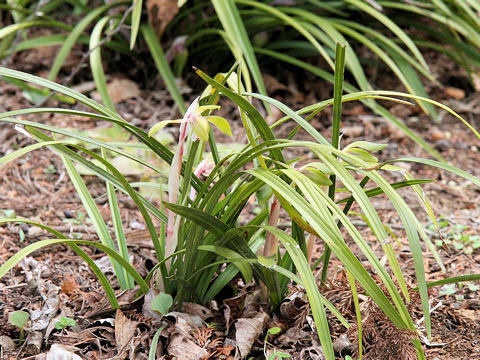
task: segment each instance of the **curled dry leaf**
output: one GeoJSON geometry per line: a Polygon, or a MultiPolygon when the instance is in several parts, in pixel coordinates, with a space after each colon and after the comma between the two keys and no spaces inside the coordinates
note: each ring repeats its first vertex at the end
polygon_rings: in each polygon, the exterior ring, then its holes
{"type": "Polygon", "coordinates": [[[178,4],[178,0],[149,0],[145,3],[148,10],[148,18],[151,25],[154,29],[157,36],[160,39],[166,27],[179,11],[178,4]]]}
{"type": "Polygon", "coordinates": [[[168,331],[170,335],[170,342],[167,349],[169,355],[178,360],[183,359],[187,360],[192,359],[199,359],[208,355],[207,351],[195,343],[191,335],[196,327],[191,324],[181,316],[177,316],[181,313],[176,313],[175,324],[168,331]]]}
{"type": "Polygon", "coordinates": [[[191,315],[195,315],[199,317],[203,320],[205,320],[213,317],[215,315],[214,314],[211,310],[204,306],[198,304],[187,302],[186,302],[182,304],[182,309],[184,313],[191,315]]]}
{"type": "Polygon", "coordinates": [[[31,330],[36,331],[40,331],[46,329],[52,320],[56,315],[59,309],[59,296],[60,288],[57,286],[49,282],[45,284],[39,284],[38,291],[45,300],[42,309],[38,310],[33,310],[30,312],[31,326],[31,330]]]}
{"type": "Polygon", "coordinates": [[[296,292],[289,296],[284,300],[280,306],[280,313],[287,319],[294,319],[302,312],[304,307],[308,303],[304,299],[305,294],[300,292],[296,292]]]}
{"type": "Polygon", "coordinates": [[[335,352],[337,353],[341,353],[347,350],[350,350],[352,346],[352,342],[349,339],[347,334],[341,334],[333,343],[333,347],[335,352]]]}
{"type": "Polygon", "coordinates": [[[241,357],[246,357],[249,353],[251,349],[253,344],[263,332],[266,324],[268,323],[269,318],[268,314],[264,312],[259,312],[256,317],[252,318],[239,318],[235,324],[236,332],[235,338],[238,349],[241,357]]]}
{"type": "Polygon", "coordinates": [[[157,320],[161,320],[162,319],[162,315],[157,312],[153,310],[152,311],[151,305],[153,301],[159,293],[159,289],[152,288],[144,295],[143,314],[144,316],[152,318],[157,320]]]}
{"type": "Polygon", "coordinates": [[[27,354],[34,355],[39,354],[41,350],[42,345],[44,338],[43,332],[39,331],[29,331],[25,344],[25,350],[27,354]]]}
{"type": "Polygon", "coordinates": [[[201,317],[197,315],[191,315],[186,313],[180,312],[169,312],[164,316],[168,319],[172,318],[170,319],[174,320],[177,326],[181,326],[178,324],[180,324],[179,319],[181,319],[187,323],[189,327],[194,328],[204,327],[204,323],[201,317]]]}

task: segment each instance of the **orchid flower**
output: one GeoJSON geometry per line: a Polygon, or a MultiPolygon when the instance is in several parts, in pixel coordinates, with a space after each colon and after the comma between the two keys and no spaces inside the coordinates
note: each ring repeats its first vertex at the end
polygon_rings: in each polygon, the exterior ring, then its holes
{"type": "MultiPolygon", "coordinates": [[[[181,123],[178,145],[171,163],[170,172],[168,180],[168,201],[171,203],[177,203],[178,197],[182,163],[186,140],[188,135],[193,131],[195,138],[204,141],[208,141],[210,129],[209,123],[213,123],[224,133],[230,136],[232,135],[230,127],[228,123],[225,119],[218,116],[202,116],[201,114],[207,110],[214,110],[219,108],[219,106],[213,105],[207,105],[199,106],[200,97],[197,97],[188,108],[183,119],[161,121],[153,126],[148,133],[150,137],[168,124],[181,123]]],[[[168,211],[168,219],[165,243],[165,257],[169,257],[174,252],[178,242],[178,236],[179,220],[172,211],[168,211]]],[[[171,263],[170,258],[166,263],[167,268],[170,268],[171,263]]]]}
{"type": "Polygon", "coordinates": [[[162,121],[154,125],[149,132],[149,136],[151,136],[169,124],[178,123],[182,124],[180,134],[179,143],[187,136],[189,127],[192,129],[197,139],[204,141],[208,141],[210,127],[209,123],[216,125],[218,129],[227,135],[232,136],[231,130],[229,124],[224,118],[217,116],[201,116],[202,113],[207,110],[216,110],[221,107],[217,105],[199,105],[199,97],[197,97],[188,108],[183,118],[184,119],[168,120],[162,121]]]}
{"type": "MultiPolygon", "coordinates": [[[[209,155],[198,164],[194,171],[194,175],[198,177],[203,176],[209,176],[213,169],[214,169],[215,165],[211,156],[212,155],[209,155]]],[[[190,194],[190,198],[193,202],[196,193],[195,189],[192,186],[190,194]]]]}

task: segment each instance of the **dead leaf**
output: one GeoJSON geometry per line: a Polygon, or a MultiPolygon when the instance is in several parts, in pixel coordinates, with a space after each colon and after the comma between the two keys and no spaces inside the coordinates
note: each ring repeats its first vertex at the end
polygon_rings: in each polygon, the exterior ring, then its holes
{"type": "MultiPolygon", "coordinates": [[[[179,360],[199,359],[208,355],[207,351],[196,344],[191,335],[196,327],[184,318],[179,316],[182,313],[174,313],[177,315],[175,319],[175,325],[168,330],[170,337],[170,342],[167,349],[168,354],[179,360]]],[[[166,317],[170,315],[167,313],[166,317]]],[[[187,313],[182,315],[188,315],[187,313]]]]}
{"type": "Polygon", "coordinates": [[[192,340],[181,334],[176,334],[171,337],[170,343],[168,347],[168,354],[179,360],[201,359],[203,357],[208,356],[208,352],[204,349],[195,344],[192,340]]]}
{"type": "Polygon", "coordinates": [[[62,285],[61,288],[62,292],[67,295],[71,296],[78,287],[78,283],[76,281],[74,276],[68,275],[66,276],[66,280],[64,280],[62,285]]]}
{"type": "Polygon", "coordinates": [[[287,345],[293,347],[300,343],[302,344],[309,343],[311,339],[311,335],[307,332],[297,327],[291,327],[283,334],[278,337],[275,341],[276,344],[287,345]]]}
{"type": "Polygon", "coordinates": [[[116,311],[115,324],[115,335],[117,354],[118,359],[124,359],[128,354],[128,346],[134,337],[135,333],[138,323],[134,321],[127,318],[120,309],[116,311]]]}
{"type": "Polygon", "coordinates": [[[325,360],[325,357],[322,349],[318,346],[313,346],[311,347],[302,349],[300,355],[300,359],[303,360],[325,360]]]}
{"type": "Polygon", "coordinates": [[[268,91],[268,93],[272,94],[277,91],[286,91],[290,93],[290,89],[285,85],[279,82],[276,78],[271,75],[267,74],[262,74],[262,78],[264,82],[265,86],[268,91]]]}
{"type": "Polygon", "coordinates": [[[347,350],[350,350],[352,346],[352,343],[349,338],[347,334],[341,334],[333,343],[333,348],[336,353],[340,353],[347,350]]]}
{"type": "Polygon", "coordinates": [[[81,360],[83,359],[79,356],[73,353],[72,351],[78,351],[79,349],[75,347],[61,344],[53,344],[51,347],[50,351],[47,353],[46,360],[81,360]]]}
{"type": "Polygon", "coordinates": [[[460,314],[462,316],[474,322],[478,321],[480,318],[480,317],[477,310],[465,309],[458,309],[458,311],[460,314]]]}
{"type": "Polygon", "coordinates": [[[10,337],[3,335],[1,336],[0,337],[0,352],[5,355],[9,355],[16,351],[16,347],[14,342],[10,337]]]}
{"type": "Polygon", "coordinates": [[[267,323],[269,319],[268,313],[263,312],[259,312],[256,317],[252,318],[239,318],[235,324],[236,331],[235,338],[238,349],[242,358],[247,356],[250,352],[253,344],[263,332],[264,328],[267,323]]]}
{"type": "Polygon", "coordinates": [[[202,327],[204,326],[204,322],[200,316],[196,315],[191,315],[186,313],[173,311],[166,314],[165,315],[166,318],[172,318],[175,320],[176,324],[179,324],[179,319],[181,319],[187,323],[189,327],[196,328],[202,327]]]}
{"type": "Polygon", "coordinates": [[[154,29],[159,40],[160,39],[166,27],[179,11],[178,4],[178,0],[147,0],[146,5],[148,13],[149,24],[150,23],[154,29]]]}
{"type": "Polygon", "coordinates": [[[113,102],[116,103],[133,98],[140,96],[140,90],[137,84],[133,81],[129,79],[123,78],[115,78],[107,84],[107,90],[113,102]]]}
{"type": "Polygon", "coordinates": [[[40,353],[44,338],[43,332],[39,331],[29,331],[28,336],[25,343],[25,349],[26,353],[31,355],[35,355],[40,353]]]}
{"type": "Polygon", "coordinates": [[[234,320],[240,317],[243,311],[245,299],[249,294],[245,293],[230,299],[222,300],[225,306],[224,313],[225,323],[226,329],[225,334],[228,334],[230,325],[234,320]]]}
{"type": "Polygon", "coordinates": [[[304,307],[308,303],[303,299],[304,293],[296,292],[288,297],[281,303],[280,308],[280,312],[285,318],[290,319],[294,319],[302,312],[304,307]]]}
{"type": "Polygon", "coordinates": [[[345,136],[352,137],[357,137],[361,136],[364,132],[364,127],[359,125],[354,125],[352,126],[346,126],[341,129],[341,131],[345,136]]]}
{"type": "Polygon", "coordinates": [[[203,320],[205,320],[214,316],[214,313],[209,309],[208,308],[198,304],[187,302],[186,302],[182,304],[182,311],[190,315],[194,315],[198,316],[203,320]]]}
{"type": "Polygon", "coordinates": [[[445,88],[444,86],[444,91],[446,95],[458,100],[465,98],[465,91],[461,89],[453,87],[446,86],[445,88]]]}
{"type": "Polygon", "coordinates": [[[60,288],[57,286],[49,282],[45,284],[39,284],[38,291],[42,296],[45,300],[44,304],[41,310],[33,310],[30,312],[31,326],[31,330],[36,331],[40,331],[46,329],[51,321],[56,315],[58,311],[59,307],[59,294],[60,288]]]}

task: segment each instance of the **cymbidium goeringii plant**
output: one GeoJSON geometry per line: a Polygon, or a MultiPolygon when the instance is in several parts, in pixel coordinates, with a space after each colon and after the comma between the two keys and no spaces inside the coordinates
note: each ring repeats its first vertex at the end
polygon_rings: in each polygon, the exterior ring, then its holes
{"type": "MultiPolygon", "coordinates": [[[[30,244],[6,261],[0,268],[0,278],[24,257],[42,247],[58,243],[66,243],[86,261],[99,278],[113,307],[118,307],[115,288],[80,246],[92,246],[106,252],[114,264],[120,287],[127,288],[134,282],[139,285],[140,293],[148,293],[151,279],[157,274],[155,285],[161,289],[166,311],[189,300],[204,304],[218,297],[221,291],[236,277],[241,277],[244,283],[263,283],[268,291],[272,309],[277,309],[286,291],[286,285],[292,281],[305,288],[326,359],[333,360],[334,355],[325,308],[329,309],[346,327],[351,326],[335,307],[322,296],[310,266],[307,237],[316,238],[325,245],[322,267],[328,269],[330,253],[337,257],[361,292],[372,299],[398,328],[419,332],[406,305],[410,299],[390,235],[369,198],[384,193],[395,207],[403,224],[412,254],[428,335],[430,331],[427,285],[424,273],[421,242],[425,241],[431,252],[435,250],[429,243],[422,225],[396,189],[410,186],[417,192],[419,200],[432,215],[420,186],[425,180],[415,180],[393,162],[413,162],[451,171],[480,187],[480,179],[442,162],[416,158],[402,158],[381,162],[372,154],[386,145],[367,142],[355,142],[342,147],[339,140],[341,131],[340,115],[342,102],[373,98],[407,103],[399,98],[427,101],[448,111],[462,121],[480,138],[478,132],[452,110],[437,102],[398,92],[372,91],[342,95],[344,50],[339,46],[337,53],[334,97],[295,112],[275,99],[242,90],[240,74],[233,71],[211,78],[197,69],[197,73],[210,86],[199,99],[195,100],[184,118],[173,122],[181,125],[179,142],[174,153],[157,141],[153,133],[169,122],[154,126],[149,134],[125,121],[115,112],[74,91],[44,79],[0,67],[0,75],[47,87],[86,105],[92,112],[55,108],[24,109],[0,114],[0,121],[22,126],[38,142],[0,158],[0,166],[40,147],[49,147],[60,155],[83,204],[102,242],[73,239],[45,225],[19,218],[1,220],[1,222],[26,222],[46,229],[55,237],[30,244]],[[98,140],[67,130],[20,118],[23,113],[55,112],[106,120],[122,128],[156,155],[171,165],[166,200],[160,208],[141,194],[108,160],[110,152],[123,156],[161,174],[161,170],[117,144],[98,140]],[[121,217],[111,192],[127,193],[136,204],[146,224],[156,251],[158,263],[145,278],[140,275],[123,250],[121,231],[112,236],[76,167],[76,163],[86,167],[106,183],[114,222],[121,225],[121,217]],[[228,134],[228,121],[208,114],[217,108],[218,96],[226,96],[237,105],[248,143],[241,148],[224,153],[219,151],[209,121],[228,134]],[[333,135],[330,142],[310,124],[309,120],[330,104],[334,106],[333,135]],[[380,262],[379,256],[352,221],[352,216],[361,216],[370,227],[388,260],[386,265],[380,262]],[[250,101],[253,96],[278,108],[287,115],[270,126],[250,101]],[[284,159],[292,148],[308,150],[307,163],[299,166],[284,159]],[[299,126],[287,136],[277,133],[278,125],[292,120],[299,126]],[[384,171],[402,171],[406,180],[391,184],[384,176],[384,171]],[[257,199],[256,216],[246,216],[244,209],[251,199],[257,199]],[[291,223],[291,231],[277,228],[279,205],[283,210],[282,221],[291,223]],[[356,254],[366,258],[373,273],[367,270],[356,254]],[[296,138],[301,127],[310,137],[296,138]],[[259,251],[268,236],[268,251],[259,251]],[[154,218],[161,223],[159,234],[154,224],[154,218]],[[101,153],[93,152],[91,146],[102,149],[101,153]],[[350,211],[355,203],[355,212],[350,211]]],[[[419,338],[413,337],[412,341],[420,358],[424,356],[419,338]]]]}

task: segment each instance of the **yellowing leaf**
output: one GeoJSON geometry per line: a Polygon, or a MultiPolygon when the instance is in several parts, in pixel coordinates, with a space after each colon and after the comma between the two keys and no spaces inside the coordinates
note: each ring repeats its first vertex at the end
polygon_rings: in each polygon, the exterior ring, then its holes
{"type": "Polygon", "coordinates": [[[195,134],[200,140],[204,141],[208,141],[209,135],[209,131],[210,127],[208,122],[207,119],[201,116],[197,116],[195,120],[191,122],[192,129],[195,134]]]}
{"type": "Polygon", "coordinates": [[[179,119],[175,120],[168,120],[162,121],[156,124],[152,127],[148,133],[149,136],[151,136],[162,129],[166,126],[170,124],[176,123],[180,123],[185,120],[179,119]]]}
{"type": "Polygon", "coordinates": [[[218,129],[228,136],[232,136],[232,134],[230,126],[226,119],[223,118],[218,116],[206,116],[205,118],[211,123],[215,125],[218,129]]]}

